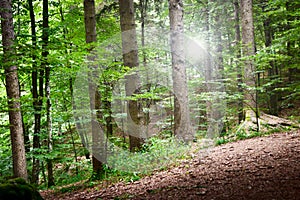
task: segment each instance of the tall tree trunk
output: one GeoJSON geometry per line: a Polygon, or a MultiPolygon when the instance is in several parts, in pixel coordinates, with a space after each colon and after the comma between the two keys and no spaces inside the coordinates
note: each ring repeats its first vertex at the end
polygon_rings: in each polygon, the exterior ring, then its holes
{"type": "MultiPolygon", "coordinates": [[[[123,59],[124,65],[131,68],[135,68],[139,65],[138,54],[138,50],[136,34],[135,20],[134,13],[135,15],[133,0],[129,0],[125,1],[123,0],[119,0],[120,23],[122,34],[122,45],[123,59]]],[[[139,131],[141,120],[139,116],[139,102],[134,100],[129,100],[128,105],[127,113],[128,119],[128,125],[130,145],[130,151],[134,151],[140,149],[142,146],[143,140],[140,136],[140,129],[139,131]]],[[[126,85],[125,83],[126,91],[126,96],[132,96],[138,90],[139,86],[139,74],[135,73],[126,76],[126,85]]]]}
{"type": "MultiPolygon", "coordinates": [[[[141,19],[140,18],[141,26],[141,41],[142,53],[142,57],[143,67],[147,69],[147,57],[145,49],[145,23],[147,15],[148,1],[149,0],[140,0],[139,3],[141,19]]],[[[148,126],[150,122],[150,111],[149,113],[148,111],[144,113],[143,125],[147,126],[146,131],[146,135],[149,135],[149,130],[148,126]]],[[[146,105],[146,109],[149,110],[150,110],[151,103],[151,99],[147,99],[146,105]]],[[[149,82],[149,77],[147,72],[146,77],[146,84],[150,83],[149,82]]],[[[148,89],[148,91],[149,93],[151,89],[151,85],[148,89]]]]}
{"type": "MultiPolygon", "coordinates": [[[[89,87],[90,107],[91,111],[92,141],[92,152],[93,174],[93,178],[98,179],[103,172],[103,160],[106,156],[105,155],[104,140],[103,133],[100,133],[97,120],[97,114],[93,111],[96,110],[98,114],[101,105],[100,98],[100,94],[98,88],[98,84],[99,76],[97,67],[95,64],[91,64],[89,67],[91,71],[89,75],[89,87]]],[[[96,42],[96,25],[95,8],[95,4],[94,0],[84,0],[84,13],[85,25],[86,39],[86,43],[96,42]]],[[[88,59],[91,62],[95,61],[96,57],[92,49],[91,50],[88,59]]]]}
{"type": "MultiPolygon", "coordinates": [[[[243,95],[243,86],[242,88],[243,80],[243,75],[241,66],[240,62],[241,56],[241,51],[240,47],[241,43],[240,22],[240,20],[239,13],[240,13],[239,0],[234,0],[234,10],[235,28],[235,37],[236,55],[237,59],[236,63],[237,77],[237,82],[238,90],[239,94],[243,95]]],[[[243,106],[244,108],[243,98],[239,98],[238,101],[238,122],[241,123],[244,119],[243,106]]]]}
{"type": "MultiPolygon", "coordinates": [[[[49,49],[48,51],[49,35],[49,23],[48,0],[43,0],[43,21],[42,42],[42,48],[43,46],[42,54],[43,60],[42,65],[44,66],[45,72],[45,85],[46,107],[46,118],[47,128],[46,126],[47,134],[47,143],[48,153],[51,154],[52,150],[52,142],[53,144],[52,137],[52,126],[51,109],[50,88],[50,67],[48,61],[49,49]]],[[[52,159],[47,159],[48,182],[48,187],[54,186],[53,167],[52,159]]]]}
{"type": "Polygon", "coordinates": [[[174,134],[185,141],[191,141],[193,138],[192,129],[190,123],[188,96],[187,80],[185,64],[184,51],[184,41],[183,30],[184,32],[183,23],[183,4],[182,0],[169,0],[169,13],[171,36],[171,43],[172,65],[173,89],[175,95],[174,100],[174,134]]]}
{"type": "Polygon", "coordinates": [[[242,31],[242,48],[243,56],[246,57],[244,63],[244,77],[245,83],[247,87],[244,94],[246,108],[249,115],[256,115],[252,117],[256,119],[255,125],[256,123],[256,131],[259,131],[258,112],[257,95],[256,86],[257,82],[256,77],[256,70],[254,62],[251,57],[255,55],[255,47],[254,32],[253,15],[252,0],[240,0],[241,17],[242,31]]]}
{"type": "MultiPolygon", "coordinates": [[[[40,148],[40,138],[41,120],[42,98],[38,92],[38,71],[36,63],[37,56],[36,55],[34,51],[31,56],[33,61],[32,68],[32,95],[33,99],[34,117],[34,124],[33,145],[33,150],[40,148]]],[[[32,49],[36,49],[37,40],[36,35],[36,26],[35,17],[32,0],[28,0],[29,9],[30,15],[31,26],[32,44],[32,49]]],[[[37,184],[39,179],[39,169],[40,161],[34,157],[33,158],[33,164],[31,182],[37,184]]]]}
{"type": "Polygon", "coordinates": [[[5,68],[5,72],[6,88],[9,114],[10,132],[12,148],[13,164],[13,172],[15,177],[21,177],[27,180],[28,176],[27,171],[27,167],[25,154],[25,150],[23,130],[22,121],[20,101],[20,96],[18,74],[17,72],[18,68],[15,62],[16,56],[16,52],[13,46],[14,40],[15,39],[14,30],[13,19],[12,4],[11,0],[0,0],[0,14],[1,18],[2,38],[3,49],[4,53],[3,58],[3,64],[5,68]]]}

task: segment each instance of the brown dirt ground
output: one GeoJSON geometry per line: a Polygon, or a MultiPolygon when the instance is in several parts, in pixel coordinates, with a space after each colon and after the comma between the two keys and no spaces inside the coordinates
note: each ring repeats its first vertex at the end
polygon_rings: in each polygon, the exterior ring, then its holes
{"type": "Polygon", "coordinates": [[[125,183],[121,182],[104,188],[97,187],[75,192],[57,195],[42,193],[45,199],[53,200],[58,199],[76,200],[83,199],[87,200],[106,199],[194,199],[206,199],[210,200],[225,199],[269,200],[290,199],[300,199],[300,130],[286,133],[279,133],[264,137],[254,138],[227,144],[200,151],[192,160],[184,161],[177,167],[165,171],[157,172],[152,175],[132,183],[125,183]]]}

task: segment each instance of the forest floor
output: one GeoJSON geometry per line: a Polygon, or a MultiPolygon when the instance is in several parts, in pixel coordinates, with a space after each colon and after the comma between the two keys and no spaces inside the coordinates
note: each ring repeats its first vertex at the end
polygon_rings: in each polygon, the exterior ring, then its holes
{"type": "Polygon", "coordinates": [[[42,193],[43,197],[48,200],[61,199],[71,200],[84,199],[88,200],[105,199],[202,199],[227,199],[248,199],[262,199],[267,200],[276,199],[300,199],[300,130],[283,133],[276,133],[268,136],[255,138],[229,143],[222,145],[199,151],[193,159],[183,161],[179,166],[171,168],[165,171],[156,172],[151,175],[131,183],[127,183],[121,182],[104,187],[98,186],[62,194],[48,193],[42,193]]]}

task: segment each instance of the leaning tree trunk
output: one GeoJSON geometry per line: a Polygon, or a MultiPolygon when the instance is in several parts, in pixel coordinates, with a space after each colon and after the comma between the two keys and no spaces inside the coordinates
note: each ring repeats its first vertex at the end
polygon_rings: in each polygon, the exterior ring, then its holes
{"type": "MultiPolygon", "coordinates": [[[[133,0],[119,0],[120,23],[122,34],[122,47],[123,59],[124,65],[131,68],[135,68],[139,65],[138,54],[138,50],[136,34],[134,11],[134,5],[133,0]]],[[[140,136],[140,131],[139,129],[141,124],[141,120],[139,117],[139,102],[135,100],[129,100],[128,105],[128,125],[130,145],[130,151],[139,150],[142,146],[143,140],[140,136]]],[[[126,76],[126,96],[130,96],[134,94],[139,87],[139,74],[135,73],[126,76]]]]}
{"type": "Polygon", "coordinates": [[[184,53],[183,18],[183,4],[182,0],[169,0],[169,16],[170,20],[171,40],[172,67],[173,86],[173,90],[175,95],[174,100],[174,134],[185,141],[189,141],[193,139],[189,113],[188,94],[187,81],[185,63],[184,53]]]}
{"type": "MultiPolygon", "coordinates": [[[[93,179],[99,179],[103,171],[103,163],[106,159],[106,154],[105,150],[103,133],[100,133],[99,128],[99,124],[97,121],[97,114],[93,111],[96,110],[98,114],[100,109],[101,104],[100,100],[100,94],[98,88],[98,84],[99,77],[97,65],[93,64],[90,64],[89,69],[90,70],[89,75],[89,93],[90,101],[91,117],[92,139],[92,152],[93,174],[93,179]]],[[[95,0],[84,0],[84,13],[85,25],[86,39],[86,43],[91,43],[96,42],[96,27],[95,4],[95,0]]],[[[94,53],[92,48],[88,57],[89,63],[95,61],[96,57],[94,53]]]]}
{"type": "Polygon", "coordinates": [[[244,91],[245,106],[246,112],[245,110],[246,118],[250,118],[254,119],[254,126],[248,128],[254,130],[259,131],[258,110],[257,100],[256,83],[257,85],[256,76],[256,70],[254,62],[252,57],[255,55],[255,47],[254,32],[253,15],[252,0],[240,0],[241,17],[242,31],[242,51],[244,58],[245,56],[244,63],[244,80],[246,87],[244,91]]]}
{"type": "Polygon", "coordinates": [[[0,13],[1,19],[2,37],[2,41],[4,53],[3,58],[3,64],[5,68],[5,72],[6,88],[8,104],[9,115],[10,131],[12,148],[13,166],[13,172],[15,177],[23,177],[26,181],[28,177],[27,172],[27,167],[25,154],[25,150],[23,130],[22,121],[20,101],[19,81],[18,79],[17,66],[15,62],[16,56],[16,52],[13,46],[14,38],[15,40],[13,21],[12,4],[11,0],[0,0],[0,13]]]}

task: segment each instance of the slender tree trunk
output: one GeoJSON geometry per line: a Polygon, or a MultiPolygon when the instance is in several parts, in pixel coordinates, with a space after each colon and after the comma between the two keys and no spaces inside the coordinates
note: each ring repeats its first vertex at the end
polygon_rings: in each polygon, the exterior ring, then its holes
{"type": "MultiPolygon", "coordinates": [[[[246,57],[244,63],[244,77],[245,83],[247,87],[244,94],[245,102],[248,111],[253,111],[256,119],[256,131],[259,131],[258,112],[257,95],[256,86],[257,88],[256,71],[254,60],[250,57],[255,55],[255,47],[254,32],[253,15],[252,0],[240,0],[241,17],[242,31],[242,48],[243,56],[246,57]]],[[[248,113],[252,116],[252,112],[248,113]]]]}
{"type": "MultiPolygon", "coordinates": [[[[78,154],[76,148],[75,137],[74,139],[73,131],[71,127],[71,124],[69,120],[68,122],[68,130],[71,136],[72,146],[74,155],[74,159],[75,163],[78,163],[78,158],[77,160],[78,154]]],[[[76,172],[76,175],[78,175],[78,168],[77,164],[75,168],[76,172]]]]}
{"type": "Polygon", "coordinates": [[[105,111],[106,113],[105,117],[106,129],[106,133],[107,137],[113,135],[113,125],[112,108],[111,100],[112,87],[113,89],[112,83],[108,82],[106,82],[104,83],[105,87],[105,91],[104,95],[105,95],[103,102],[105,111]]]}
{"type": "MultiPolygon", "coordinates": [[[[123,0],[119,0],[120,23],[122,34],[122,45],[123,59],[124,65],[131,68],[135,68],[139,65],[138,54],[138,50],[136,34],[134,11],[134,7],[133,0],[129,0],[125,1],[123,0]]],[[[140,129],[141,120],[139,116],[139,108],[140,106],[138,101],[133,100],[129,100],[127,109],[128,121],[128,125],[127,129],[129,130],[130,151],[140,150],[142,146],[143,140],[140,136],[140,132],[139,127],[140,129]]],[[[137,73],[126,76],[126,85],[125,83],[126,91],[126,96],[132,96],[138,90],[140,81],[137,73]]]]}
{"type": "Polygon", "coordinates": [[[185,141],[192,141],[193,137],[192,129],[190,123],[188,96],[187,81],[184,53],[184,41],[183,30],[184,32],[183,23],[183,0],[169,0],[169,16],[170,20],[171,40],[172,67],[173,86],[173,90],[175,94],[174,101],[174,134],[185,141]]]}
{"type": "MultiPolygon", "coordinates": [[[[142,58],[143,66],[147,71],[147,57],[145,49],[145,23],[147,15],[148,1],[149,0],[140,0],[139,3],[141,19],[140,18],[141,26],[141,40],[142,54],[142,58]]],[[[148,111],[144,113],[143,125],[147,126],[146,131],[146,135],[149,135],[149,130],[148,126],[150,121],[150,111],[149,113],[148,111]]],[[[151,99],[147,99],[146,102],[146,109],[149,110],[150,110],[151,103],[151,99]]],[[[147,80],[146,84],[150,83],[149,82],[149,80],[148,73],[145,75],[147,76],[146,79],[147,80]]],[[[150,92],[151,88],[151,84],[148,89],[148,92],[150,92]]]]}
{"type": "Polygon", "coordinates": [[[146,54],[144,49],[145,45],[145,22],[147,14],[148,0],[140,0],[140,6],[141,22],[141,43],[143,51],[143,65],[146,66],[146,58],[147,60],[146,54]]]}
{"type": "MultiPolygon", "coordinates": [[[[30,125],[25,125],[24,121],[23,123],[23,127],[24,137],[25,151],[26,155],[28,153],[30,153],[30,145],[31,147],[29,133],[30,132],[29,127],[30,129],[30,125]]],[[[30,159],[28,160],[27,158],[27,162],[31,160],[30,159]]],[[[23,112],[22,115],[23,117],[23,112]]]]}
{"type": "MultiPolygon", "coordinates": [[[[34,124],[33,145],[33,150],[39,149],[40,147],[40,138],[41,120],[42,98],[38,92],[38,71],[37,66],[35,60],[36,62],[37,57],[35,53],[33,51],[32,56],[32,60],[34,61],[32,65],[32,87],[33,107],[35,112],[34,113],[34,124]]],[[[32,49],[36,49],[37,40],[36,35],[36,26],[35,17],[32,0],[28,0],[29,9],[30,15],[31,26],[32,44],[32,49]]],[[[40,161],[34,157],[33,158],[33,162],[32,175],[31,182],[37,184],[39,179],[39,169],[40,161]]]]}
{"type": "MultiPolygon", "coordinates": [[[[237,59],[236,63],[237,77],[237,85],[239,94],[243,95],[243,86],[242,88],[243,80],[243,75],[241,66],[240,62],[241,56],[241,52],[240,48],[241,44],[240,22],[239,12],[240,14],[239,0],[234,0],[234,9],[235,27],[235,37],[236,55],[237,59]]],[[[238,122],[241,123],[244,119],[243,106],[244,108],[243,98],[239,98],[238,101],[238,122]]]]}
{"type": "Polygon", "coordinates": [[[0,0],[0,14],[1,18],[2,38],[3,52],[4,50],[3,60],[3,64],[5,68],[5,72],[6,88],[8,104],[9,115],[10,131],[12,150],[13,162],[13,173],[15,177],[21,177],[27,180],[28,176],[27,171],[27,167],[25,154],[25,150],[23,130],[22,121],[20,101],[20,96],[18,74],[17,72],[18,68],[16,64],[14,63],[16,58],[16,52],[13,46],[14,40],[15,39],[14,30],[13,19],[12,4],[11,0],[0,0]]]}
{"type": "MultiPolygon", "coordinates": [[[[44,70],[45,68],[45,85],[46,107],[46,118],[47,128],[46,126],[47,134],[47,143],[48,153],[51,154],[52,150],[52,125],[51,110],[50,89],[50,67],[48,61],[49,49],[48,51],[49,35],[49,19],[48,4],[48,0],[43,0],[43,20],[42,41],[42,55],[43,59],[42,64],[44,70]]],[[[53,169],[52,159],[47,159],[48,182],[48,187],[50,187],[54,185],[53,169]]]]}
{"type": "MultiPolygon", "coordinates": [[[[98,69],[97,65],[91,64],[89,67],[91,71],[89,75],[89,87],[90,107],[91,111],[92,141],[92,152],[93,174],[93,178],[98,179],[103,172],[103,160],[106,156],[104,150],[105,152],[104,140],[103,133],[100,133],[97,120],[97,115],[94,111],[95,109],[98,114],[100,109],[101,105],[100,99],[101,101],[100,94],[98,88],[98,82],[99,78],[98,69]]],[[[95,4],[94,0],[84,0],[84,15],[85,23],[86,39],[86,43],[96,42],[96,25],[95,8],[95,4]]],[[[95,61],[96,57],[91,49],[88,59],[91,62],[95,61]]]]}

